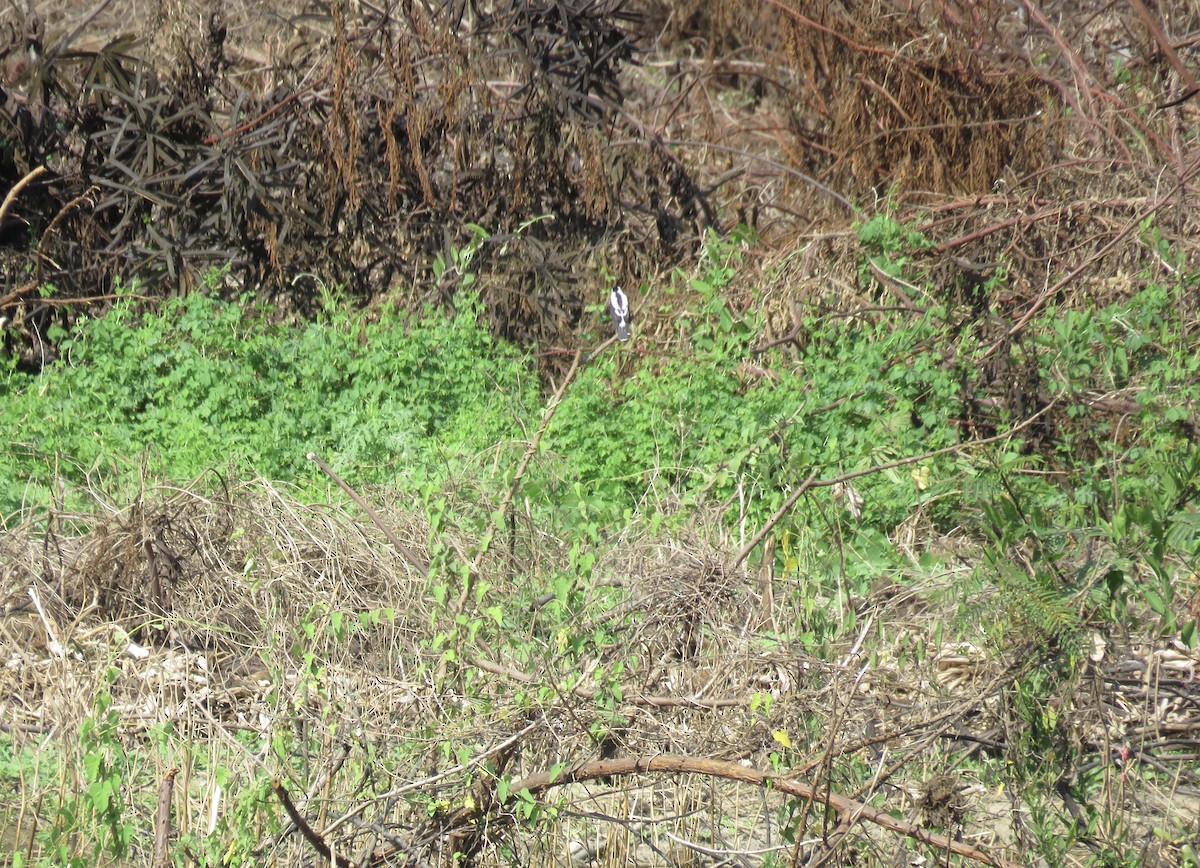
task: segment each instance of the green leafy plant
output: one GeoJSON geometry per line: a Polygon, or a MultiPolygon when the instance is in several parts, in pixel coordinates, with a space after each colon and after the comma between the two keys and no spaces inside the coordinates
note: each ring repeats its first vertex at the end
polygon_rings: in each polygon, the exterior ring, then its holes
{"type": "MultiPolygon", "coordinates": [[[[604,497],[615,514],[641,500],[651,479],[656,489],[681,493],[685,504],[701,498],[740,498],[754,523],[763,523],[782,502],[785,490],[814,468],[860,468],[951,444],[958,436],[951,423],[957,412],[958,376],[944,365],[937,340],[945,328],[933,313],[912,323],[894,315],[848,323],[813,317],[804,324],[809,338],[794,365],[776,367],[768,379],[753,372],[770,357],[754,355],[751,343],[757,328],[753,315],[735,316],[720,291],[729,282],[744,240],[737,236],[726,243],[711,240],[695,276],[678,274],[676,294],[695,299],[678,318],[693,348],[618,377],[616,360],[610,356],[593,361],[580,375],[551,426],[546,442],[555,455],[569,456],[591,498],[604,497]]],[[[870,523],[887,528],[913,510],[918,494],[906,472],[863,479],[870,523]]],[[[931,461],[927,473],[935,482],[950,481],[956,471],[951,459],[931,461]]]]}
{"type": "Polygon", "coordinates": [[[462,289],[469,289],[474,283],[476,278],[472,268],[477,253],[482,245],[489,237],[487,230],[477,224],[469,223],[465,227],[470,235],[467,245],[461,248],[449,246],[445,253],[437,253],[432,268],[435,279],[439,282],[447,281],[462,289]]]}
{"type": "Polygon", "coordinates": [[[911,254],[916,251],[929,249],[933,244],[920,232],[906,227],[889,213],[883,212],[875,215],[858,227],[858,239],[865,251],[867,258],[860,270],[860,274],[867,280],[873,280],[868,263],[873,263],[888,274],[897,277],[902,276],[911,261],[911,254]]]}
{"type": "MultiPolygon", "coordinates": [[[[42,832],[44,850],[59,864],[79,868],[95,864],[106,858],[120,861],[128,854],[135,827],[126,819],[127,757],[120,736],[120,719],[112,704],[111,694],[105,690],[96,695],[91,715],[83,720],[79,733],[82,779],[76,793],[59,801],[54,822],[42,832]]],[[[110,669],[105,677],[109,686],[115,680],[118,670],[110,669]]]]}
{"type": "Polygon", "coordinates": [[[478,303],[464,295],[453,319],[433,312],[415,325],[386,310],[376,319],[343,310],[327,311],[322,321],[309,324],[279,322],[278,314],[245,298],[240,305],[196,295],[164,303],[157,312],[136,312],[129,304],[119,304],[103,319],[81,321],[63,345],[64,358],[36,381],[10,367],[0,382],[0,396],[7,400],[0,427],[11,446],[0,458],[0,511],[8,513],[46,498],[56,474],[77,482],[107,478],[115,488],[136,477],[147,453],[150,472],[190,480],[209,467],[243,473],[251,468],[272,478],[313,479],[314,468],[303,458],[309,450],[329,455],[335,467],[352,467],[356,482],[417,477],[415,465],[468,455],[514,433],[525,413],[526,369],[515,352],[494,342],[477,323],[478,303]]]}

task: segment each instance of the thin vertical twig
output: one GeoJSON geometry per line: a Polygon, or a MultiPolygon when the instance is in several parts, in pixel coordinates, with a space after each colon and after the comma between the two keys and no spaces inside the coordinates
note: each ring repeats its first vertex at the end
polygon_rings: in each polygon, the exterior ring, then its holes
{"type": "Polygon", "coordinates": [[[169,853],[170,819],[175,777],[179,773],[179,768],[171,768],[166,773],[160,784],[159,789],[152,863],[153,868],[167,868],[170,864],[169,853]]]}
{"type": "MultiPolygon", "coordinates": [[[[494,514],[480,542],[457,602],[457,610],[461,612],[467,603],[484,556],[494,538],[498,525],[495,515],[506,515],[545,433],[580,366],[585,351],[579,349],[575,354],[570,368],[552,397],[545,410],[538,428],[526,449],[498,510],[494,514]]],[[[616,338],[611,338],[597,349],[597,354],[612,343],[616,338]]]]}

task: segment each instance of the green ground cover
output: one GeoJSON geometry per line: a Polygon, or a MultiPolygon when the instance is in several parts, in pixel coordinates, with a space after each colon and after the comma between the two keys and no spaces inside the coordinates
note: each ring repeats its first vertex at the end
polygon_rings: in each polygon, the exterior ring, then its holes
{"type": "MultiPolygon", "coordinates": [[[[855,636],[858,601],[885,575],[906,581],[958,557],[921,544],[919,559],[896,543],[898,529],[919,515],[926,543],[953,534],[974,546],[972,568],[938,601],[946,613],[932,635],[906,644],[904,655],[965,636],[1004,652],[1026,642],[1039,662],[1016,684],[1012,708],[1026,723],[1019,740],[1028,764],[1005,770],[982,763],[977,774],[1002,786],[1018,786],[1047,813],[1037,833],[1042,853],[1058,857],[1071,843],[1045,799],[1065,747],[1045,709],[1077,675],[1090,630],[1136,626],[1195,647],[1196,624],[1183,615],[1178,577],[1200,558],[1200,524],[1190,507],[1200,482],[1200,454],[1187,435],[1200,399],[1198,365],[1180,303],[1191,279],[1168,285],[1151,281],[1119,304],[1046,308],[1028,327],[1028,338],[1009,351],[1010,368],[1037,377],[1055,419],[1052,432],[998,416],[984,445],[963,448],[970,397],[983,389],[991,338],[981,323],[930,291],[926,307],[841,316],[812,300],[799,344],[761,351],[758,314],[734,315],[724,297],[752,240],[739,236],[711,240],[695,267],[642,294],[656,315],[678,324],[679,341],[616,346],[582,362],[518,486],[523,514],[545,537],[570,542],[564,560],[529,563],[515,594],[499,596],[447,531],[475,540],[477,564],[505,516],[493,511],[549,405],[531,357],[488,336],[467,285],[452,316],[431,309],[418,318],[331,303],[312,323],[288,318],[247,298],[235,304],[196,294],[146,311],[125,303],[61,336],[62,357],[36,377],[9,367],[1,377],[0,507],[10,527],[53,506],[81,509],[99,495],[122,503],[152,482],[207,487],[257,477],[289,483],[312,503],[345,499],[304,455],[319,452],[342,476],[374,497],[405,499],[428,519],[432,608],[416,671],[439,687],[452,681],[470,700],[466,718],[515,702],[522,709],[553,700],[560,684],[496,695],[470,660],[479,643],[520,667],[594,672],[595,738],[619,722],[622,673],[648,668],[614,631],[581,629],[581,617],[620,607],[622,592],[592,587],[594,564],[630,527],[678,526],[714,509],[727,531],[762,528],[810,473],[820,481],[862,471],[851,483],[864,504],[857,518],[826,487],[778,524],[774,553],[789,616],[753,640],[763,650],[794,646],[828,661],[855,636]],[[1119,416],[1097,412],[1097,397],[1118,394],[1129,404],[1119,416]]],[[[76,779],[59,769],[59,801],[37,851],[52,864],[126,854],[135,812],[149,814],[148,799],[123,807],[116,798],[130,773],[152,782],[191,748],[156,729],[161,761],[129,753],[105,691],[75,741],[60,747],[83,763],[76,779]]],[[[310,608],[291,636],[261,650],[302,662],[303,688],[334,709],[323,663],[397,614],[320,604],[310,608]]],[[[187,839],[216,863],[235,850],[248,860],[265,832],[283,828],[260,773],[243,789],[221,835],[187,839]]],[[[900,274],[924,240],[884,216],[861,228],[860,255],[900,274]]],[[[0,776],[9,786],[49,780],[27,749],[0,739],[0,776]]],[[[279,761],[309,749],[306,735],[281,729],[274,737],[279,761]]],[[[232,776],[222,760],[188,760],[207,773],[232,776]]],[[[750,711],[769,715],[772,699],[755,693],[750,711]]],[[[416,759],[406,747],[383,761],[399,766],[416,759]]],[[[446,736],[447,762],[468,750],[446,736]]],[[[784,747],[792,742],[784,727],[773,736],[784,747]]],[[[443,722],[420,737],[436,742],[443,722]]]]}

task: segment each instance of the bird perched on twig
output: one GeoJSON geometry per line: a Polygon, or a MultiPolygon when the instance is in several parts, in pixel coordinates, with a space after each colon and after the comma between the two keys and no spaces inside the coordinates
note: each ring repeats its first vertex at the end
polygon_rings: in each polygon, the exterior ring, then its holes
{"type": "Polygon", "coordinates": [[[609,298],[609,309],[616,328],[617,338],[621,341],[626,341],[630,338],[629,315],[629,303],[626,295],[618,285],[612,291],[609,298]]]}

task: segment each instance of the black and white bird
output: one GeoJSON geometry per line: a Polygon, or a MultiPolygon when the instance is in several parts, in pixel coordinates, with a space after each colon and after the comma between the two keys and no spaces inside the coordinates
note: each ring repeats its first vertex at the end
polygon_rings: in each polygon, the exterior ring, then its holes
{"type": "Polygon", "coordinates": [[[629,303],[626,295],[618,285],[612,291],[609,298],[609,307],[616,329],[617,338],[621,341],[628,341],[630,337],[629,314],[629,303]]]}

